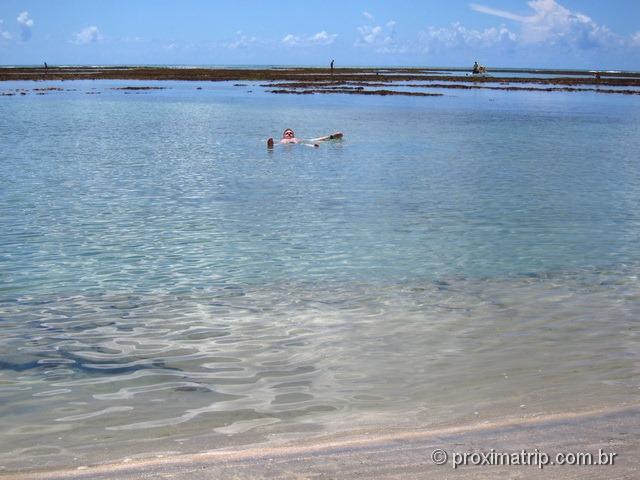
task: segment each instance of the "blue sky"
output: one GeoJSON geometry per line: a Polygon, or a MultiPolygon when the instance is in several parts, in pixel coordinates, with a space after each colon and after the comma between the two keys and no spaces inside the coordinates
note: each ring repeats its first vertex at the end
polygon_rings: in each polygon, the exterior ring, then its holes
{"type": "Polygon", "coordinates": [[[342,1],[334,0],[289,2],[177,0],[1,0],[0,5],[0,64],[89,64],[286,65],[327,65],[333,57],[337,66],[469,66],[476,60],[491,67],[554,67],[640,70],[640,0],[556,0],[342,1]]]}

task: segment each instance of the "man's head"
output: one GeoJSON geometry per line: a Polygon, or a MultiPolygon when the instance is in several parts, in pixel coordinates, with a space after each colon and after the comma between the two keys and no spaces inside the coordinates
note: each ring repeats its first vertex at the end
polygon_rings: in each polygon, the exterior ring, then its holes
{"type": "Polygon", "coordinates": [[[286,139],[294,138],[295,136],[295,134],[293,130],[289,128],[288,128],[284,130],[283,134],[283,138],[286,139]]]}

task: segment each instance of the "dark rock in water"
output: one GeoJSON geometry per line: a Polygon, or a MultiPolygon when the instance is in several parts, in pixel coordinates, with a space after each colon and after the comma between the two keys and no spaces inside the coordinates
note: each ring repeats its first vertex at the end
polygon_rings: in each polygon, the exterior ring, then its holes
{"type": "Polygon", "coordinates": [[[21,372],[40,367],[38,363],[38,359],[23,362],[19,362],[13,361],[14,362],[7,361],[0,359],[0,370],[11,370],[17,372],[21,372]]]}
{"type": "Polygon", "coordinates": [[[306,94],[313,94],[314,92],[310,90],[289,90],[279,89],[277,90],[271,90],[270,93],[283,94],[295,94],[299,95],[306,94]]]}
{"type": "Polygon", "coordinates": [[[541,278],[541,275],[539,273],[533,272],[526,272],[522,274],[523,277],[528,278],[532,278],[537,279],[541,278]]]}
{"type": "Polygon", "coordinates": [[[141,86],[127,86],[125,87],[114,87],[110,89],[115,90],[136,91],[153,90],[161,90],[166,88],[167,87],[163,87],[141,86]]]}
{"type": "Polygon", "coordinates": [[[182,386],[176,387],[175,386],[174,391],[179,392],[211,392],[212,390],[208,387],[203,386],[199,385],[189,385],[187,386],[182,386]]]}
{"type": "Polygon", "coordinates": [[[444,94],[438,93],[410,92],[404,91],[378,90],[350,89],[352,88],[333,88],[329,89],[320,89],[298,90],[290,90],[284,89],[270,90],[270,93],[285,94],[314,94],[319,93],[323,94],[332,93],[352,94],[361,95],[376,95],[385,96],[389,95],[408,96],[441,96],[444,94]]]}

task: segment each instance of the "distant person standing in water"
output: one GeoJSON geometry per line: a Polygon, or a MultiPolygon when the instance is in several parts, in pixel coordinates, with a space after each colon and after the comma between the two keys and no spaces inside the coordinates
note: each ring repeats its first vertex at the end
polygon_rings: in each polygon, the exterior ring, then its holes
{"type": "Polygon", "coordinates": [[[48,66],[46,62],[44,62],[44,67],[46,71],[48,68],[48,66]]]}
{"type": "Polygon", "coordinates": [[[334,71],[334,59],[332,59],[330,65],[331,74],[333,75],[334,71]]]}

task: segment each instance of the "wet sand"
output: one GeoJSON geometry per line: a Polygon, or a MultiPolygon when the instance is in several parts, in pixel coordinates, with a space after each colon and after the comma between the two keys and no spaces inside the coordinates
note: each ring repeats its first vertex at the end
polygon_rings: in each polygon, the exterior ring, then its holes
{"type": "Polygon", "coordinates": [[[186,455],[166,456],[70,469],[0,474],[3,479],[130,479],[167,478],[182,479],[259,478],[282,479],[323,478],[409,479],[434,478],[533,478],[590,479],[637,478],[640,473],[640,406],[621,409],[550,415],[538,417],[431,430],[396,432],[390,430],[372,431],[315,439],[310,443],[238,450],[222,450],[186,455]],[[490,453],[493,448],[497,453],[534,452],[536,448],[554,460],[556,454],[589,452],[597,459],[600,450],[606,454],[615,454],[613,465],[570,466],[548,465],[542,468],[536,465],[473,465],[452,467],[453,453],[476,452],[490,453]],[[434,449],[443,449],[448,455],[447,463],[437,466],[432,459],[434,449]]]}
{"type": "Polygon", "coordinates": [[[115,80],[145,80],[220,81],[251,81],[270,82],[262,87],[274,88],[273,93],[324,93],[343,93],[369,95],[407,95],[430,96],[435,94],[381,90],[368,90],[353,87],[396,86],[428,88],[450,88],[454,89],[485,88],[500,90],[526,90],[551,91],[561,86],[563,91],[578,91],[591,90],[599,93],[640,94],[640,90],[624,89],[619,87],[640,87],[640,73],[600,72],[598,76],[589,73],[557,70],[513,70],[503,69],[483,75],[473,75],[462,70],[444,74],[438,70],[422,68],[400,68],[394,69],[354,68],[336,69],[333,74],[328,69],[318,68],[223,69],[219,68],[118,67],[91,67],[9,68],[0,68],[0,81],[22,80],[47,81],[104,79],[115,80]],[[398,82],[422,81],[427,83],[419,85],[398,85],[398,82]],[[516,86],[512,84],[537,84],[545,87],[516,86]],[[518,72],[518,77],[504,75],[510,72],[518,72]],[[617,87],[617,89],[600,87],[617,87]]]}

